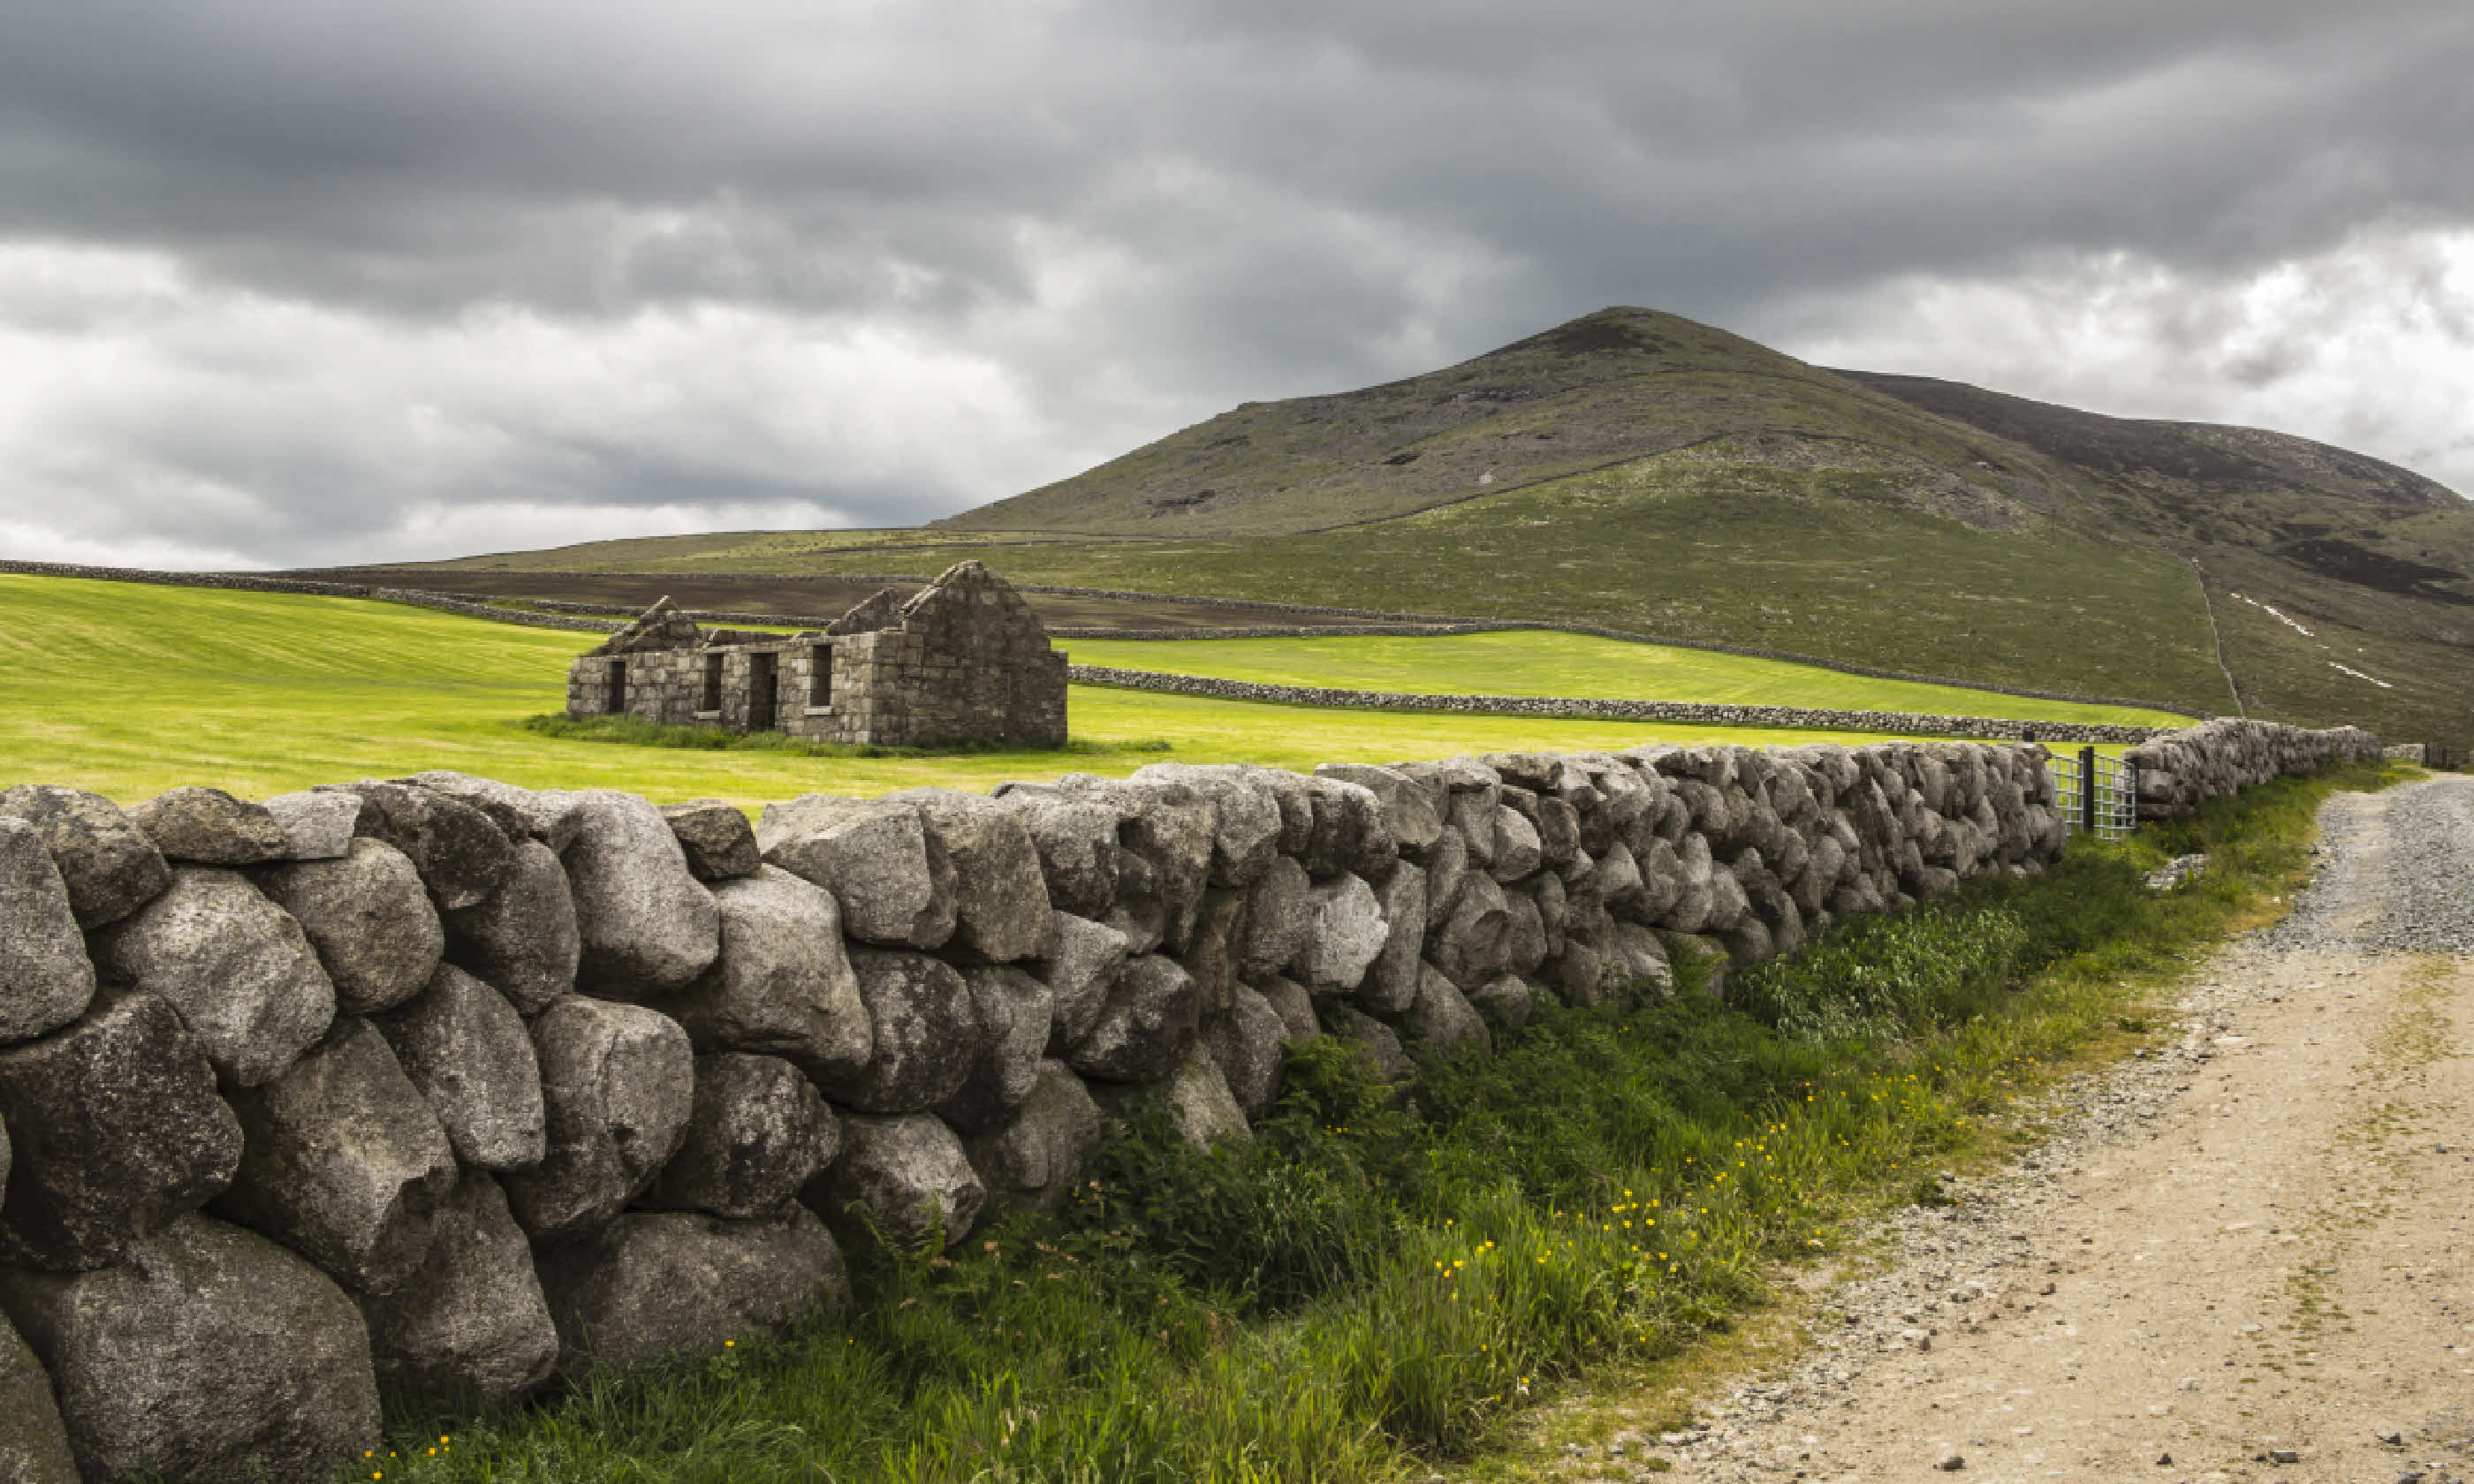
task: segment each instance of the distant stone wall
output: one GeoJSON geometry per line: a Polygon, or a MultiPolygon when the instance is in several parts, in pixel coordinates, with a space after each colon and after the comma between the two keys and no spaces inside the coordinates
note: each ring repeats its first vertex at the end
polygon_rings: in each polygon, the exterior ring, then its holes
{"type": "Polygon", "coordinates": [[[1061,627],[1050,631],[1058,637],[1100,640],[1152,641],[1378,636],[1423,637],[1459,635],[1501,632],[1556,632],[1556,626],[1471,622],[1436,622],[1427,623],[1218,626],[1173,629],[1152,629],[1095,626],[1061,627]]]}
{"type": "Polygon", "coordinates": [[[2020,686],[1986,681],[1889,670],[1762,647],[1650,634],[1587,623],[1467,619],[1322,626],[1270,626],[1173,630],[1063,628],[1052,631],[1062,638],[1160,640],[1192,639],[1339,636],[1354,634],[1426,636],[1501,632],[1570,633],[1626,642],[1776,660],[1847,675],[2080,704],[2136,707],[2204,721],[2207,715],[2173,704],[2020,686]]]}
{"type": "Polygon", "coordinates": [[[533,612],[475,602],[454,595],[416,589],[375,587],[362,594],[375,600],[397,603],[500,622],[511,622],[530,627],[584,633],[612,633],[625,626],[613,621],[533,612]]]}
{"type": "Polygon", "coordinates": [[[530,611],[476,602],[461,595],[424,590],[271,577],[248,573],[166,572],[142,569],[6,560],[0,560],[0,573],[298,595],[328,596],[387,601],[526,626],[575,632],[609,633],[624,628],[624,623],[530,611]]]}
{"type": "Polygon", "coordinates": [[[1565,698],[1406,693],[1273,684],[1088,665],[1070,665],[1067,675],[1076,682],[1256,703],[1337,707],[1516,715],[1565,719],[1681,723],[1706,726],[1871,731],[1915,736],[1941,736],[2112,744],[2144,742],[2169,733],[2167,729],[1896,712],[1599,698],[1565,698]]]}
{"type": "MultiPolygon", "coordinates": [[[[997,1208],[1054,1204],[1075,1185],[1109,1111],[1153,1102],[1196,1144],[1243,1139],[1277,1095],[1288,1047],[1336,1035],[1395,1080],[1434,1056],[1485,1053],[1544,1005],[1671,993],[1679,953],[1723,969],[1790,951],[1839,918],[1900,908],[1988,873],[2037,874],[2066,842],[2041,746],[1893,742],[1779,750],[1661,747],[1317,769],[1155,764],[1122,781],[1079,775],[982,796],[925,788],[870,801],[815,794],[766,807],[759,826],[725,804],[656,805],[625,792],[534,792],[447,772],[248,802],[180,788],[128,810],[73,789],[25,784],[0,796],[0,1110],[9,1165],[0,1220],[0,1443],[19,1477],[324,1480],[376,1439],[382,1397],[503,1400],[605,1366],[694,1352],[850,1300],[842,1245],[884,1233],[958,1242],[997,1208]]],[[[2379,752],[2367,734],[2219,725],[2150,743],[2160,810],[2270,775],[2379,752]]]]}
{"type": "Polygon", "coordinates": [[[168,572],[146,569],[21,561],[0,559],[0,572],[22,575],[55,576],[160,586],[172,586],[345,597],[368,597],[373,590],[369,586],[277,578],[245,573],[168,572]]]}
{"type": "Polygon", "coordinates": [[[2124,760],[2138,768],[2138,809],[2141,819],[2171,818],[2191,812],[2199,804],[2278,778],[2315,773],[2339,764],[2380,760],[2385,751],[2376,735],[2357,728],[2308,730],[2279,724],[2249,720],[2220,719],[2165,735],[2124,753],[2124,760]]]}

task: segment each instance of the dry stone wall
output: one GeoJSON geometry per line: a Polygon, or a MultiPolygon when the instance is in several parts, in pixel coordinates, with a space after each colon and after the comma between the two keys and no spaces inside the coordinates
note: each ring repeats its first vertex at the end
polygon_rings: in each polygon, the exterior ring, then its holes
{"type": "MultiPolygon", "coordinates": [[[[925,789],[871,800],[814,795],[766,806],[758,824],[719,803],[659,806],[624,792],[533,792],[449,772],[336,785],[256,803],[185,787],[125,810],[87,792],[33,784],[0,792],[0,1454],[12,1478],[321,1479],[375,1438],[389,1396],[503,1400],[605,1367],[691,1352],[850,1300],[849,1243],[962,1237],[1001,1207],[1053,1205],[1073,1187],[1109,1111],[1151,1102],[1198,1145],[1244,1139],[1279,1092],[1286,1048],[1322,1035],[1347,1038],[1389,1077],[1449,1052],[1481,1052],[1545,1005],[1671,992],[1675,953],[1741,965],[1787,951],[1841,916],[1895,909],[1987,873],[2036,874],[2065,844],[2041,746],[1894,742],[1856,749],[1659,748],[1318,769],[1155,764],[1124,780],[1079,775],[977,795],[925,789]]],[[[2158,807],[2378,749],[2366,735],[2216,726],[2154,744],[2158,807]]]]}
{"type": "Polygon", "coordinates": [[[2199,804],[2278,778],[2309,773],[2339,764],[2380,759],[2385,752],[2377,736],[2356,728],[2309,730],[2268,722],[2219,718],[2197,727],[2158,736],[2123,753],[2124,760],[2138,768],[2138,813],[2143,820],[2168,818],[2190,812],[2199,804]]]}
{"type": "Polygon", "coordinates": [[[251,573],[183,572],[0,559],[0,574],[64,577],[154,586],[169,586],[283,594],[374,599],[521,625],[583,633],[611,633],[627,627],[623,623],[533,611],[476,602],[458,594],[408,588],[263,576],[251,573]]]}
{"type": "Polygon", "coordinates": [[[1569,698],[1392,692],[1260,682],[1075,663],[1066,669],[1073,682],[1265,704],[1644,722],[1659,721],[1706,726],[1878,731],[1908,735],[2103,743],[2138,743],[2171,734],[2169,729],[2122,725],[2017,720],[1976,716],[1755,705],[1599,698],[1569,698]]]}

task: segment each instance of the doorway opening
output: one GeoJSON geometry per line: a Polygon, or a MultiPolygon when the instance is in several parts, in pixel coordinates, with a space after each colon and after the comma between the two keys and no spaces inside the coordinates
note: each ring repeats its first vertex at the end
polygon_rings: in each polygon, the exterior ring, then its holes
{"type": "Polygon", "coordinates": [[[751,671],[750,676],[748,730],[755,731],[776,730],[779,655],[770,653],[758,653],[749,655],[751,671]]]}

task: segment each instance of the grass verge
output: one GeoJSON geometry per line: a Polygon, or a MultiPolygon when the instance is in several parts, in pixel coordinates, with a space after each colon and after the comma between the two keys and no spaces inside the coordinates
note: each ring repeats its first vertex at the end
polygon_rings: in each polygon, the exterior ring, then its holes
{"type": "Polygon", "coordinates": [[[863,1303],[856,1314],[674,1365],[599,1380],[553,1404],[463,1422],[402,1415],[374,1472],[407,1480],[1385,1480],[1483,1453],[1541,1399],[1703,1348],[1764,1306],[1782,1266],[1831,1248],[1847,1220],[1919,1191],[1919,1172],[2001,1145],[2006,1107],[2065,1061],[2123,1038],[2137,998],[2228,932],[2257,923],[2303,875],[2318,800],[2397,777],[2365,769],[2268,786],[2119,846],[2083,842],[2037,881],[1992,878],[1899,918],[1844,923],[1797,959],[1741,976],[1733,1008],[1692,992],[1656,1003],[1555,1013],[1501,1040],[1492,1058],[1432,1065],[1404,1089],[1383,1089],[1328,1040],[1292,1057],[1287,1089],[1251,1146],[1197,1155],[1140,1113],[1111,1130],[1079,1202],[1055,1218],[1010,1217],[953,1253],[853,1254],[863,1303]],[[2192,850],[2210,852],[2208,873],[2169,895],[2147,891],[2143,872],[2192,850]]]}

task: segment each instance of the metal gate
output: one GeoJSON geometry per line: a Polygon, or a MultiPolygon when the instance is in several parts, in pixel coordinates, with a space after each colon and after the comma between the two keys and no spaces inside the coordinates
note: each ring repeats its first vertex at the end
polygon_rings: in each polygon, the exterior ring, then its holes
{"type": "Polygon", "coordinates": [[[2123,839],[2137,828],[2137,765],[2098,754],[2094,747],[2084,747],[2075,756],[2054,755],[2048,757],[2048,767],[2056,788],[2058,807],[2072,832],[2092,832],[2103,839],[2123,839]]]}

